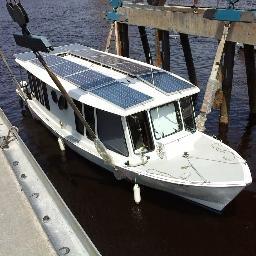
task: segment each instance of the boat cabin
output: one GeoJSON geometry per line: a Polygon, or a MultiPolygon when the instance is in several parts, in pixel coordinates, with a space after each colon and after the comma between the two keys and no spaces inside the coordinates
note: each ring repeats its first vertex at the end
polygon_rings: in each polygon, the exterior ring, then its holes
{"type": "Polygon", "coordinates": [[[67,102],[40,63],[31,52],[16,55],[16,60],[27,72],[27,82],[23,83],[23,91],[26,95],[26,104],[34,117],[42,121],[49,129],[72,149],[87,159],[113,172],[117,178],[127,178],[132,181],[175,194],[200,204],[221,211],[251,180],[251,175],[247,164],[236,152],[219,141],[196,130],[194,116],[192,96],[199,92],[198,88],[182,78],[153,66],[130,59],[99,51],[80,45],[75,44],[57,48],[50,54],[44,54],[44,58],[49,67],[58,77],[65,89],[89,124],[97,139],[93,140],[67,102]],[[99,140],[106,146],[103,148],[99,140]]]}
{"type": "MultiPolygon", "coordinates": [[[[156,152],[156,146],[170,142],[196,130],[192,97],[199,89],[185,80],[173,74],[147,64],[95,50],[81,45],[70,45],[56,48],[52,54],[44,54],[44,58],[49,66],[56,74],[97,137],[101,140],[107,149],[111,150],[118,159],[128,158],[134,155],[146,154],[153,158],[157,157],[156,152]]],[[[93,152],[93,145],[92,138],[47,74],[33,54],[29,52],[16,55],[16,61],[27,70],[27,82],[24,89],[29,100],[33,101],[41,120],[44,115],[58,135],[65,130],[66,137],[79,144],[90,145],[93,152]]]]}

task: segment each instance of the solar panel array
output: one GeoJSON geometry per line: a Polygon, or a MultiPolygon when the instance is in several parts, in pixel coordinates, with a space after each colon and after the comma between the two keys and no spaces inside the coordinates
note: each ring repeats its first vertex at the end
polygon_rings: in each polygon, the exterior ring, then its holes
{"type": "Polygon", "coordinates": [[[115,104],[120,106],[125,109],[136,105],[146,101],[152,98],[148,96],[129,87],[125,86],[121,83],[117,81],[111,83],[106,86],[93,90],[92,92],[100,97],[101,97],[115,104]]]}
{"type": "Polygon", "coordinates": [[[135,77],[135,76],[152,72],[152,70],[155,71],[156,69],[125,59],[120,58],[116,56],[114,56],[88,48],[84,49],[78,50],[71,50],[70,53],[71,54],[77,57],[91,61],[95,63],[103,65],[114,69],[121,72],[135,77]]]}
{"type": "MultiPolygon", "coordinates": [[[[44,59],[47,64],[53,72],[57,75],[74,84],[78,87],[93,94],[98,96],[124,109],[131,107],[146,101],[150,99],[150,97],[129,87],[122,83],[110,77],[68,60],[55,55],[44,55],[44,59]]],[[[31,62],[37,65],[41,66],[41,63],[36,59],[32,59],[31,62]]]]}
{"type": "Polygon", "coordinates": [[[166,93],[171,93],[176,92],[182,90],[188,89],[194,87],[193,85],[188,82],[185,81],[178,78],[173,75],[163,71],[157,71],[159,72],[155,72],[148,74],[146,74],[139,76],[139,78],[149,83],[155,87],[166,93]]]}
{"type": "MultiPolygon", "coordinates": [[[[54,73],[74,84],[85,91],[89,91],[123,108],[127,108],[143,102],[150,99],[148,96],[130,88],[112,78],[70,61],[55,55],[43,53],[44,58],[49,67],[53,70],[54,73]]],[[[167,72],[150,67],[125,59],[94,50],[85,46],[77,44],[73,44],[54,48],[53,54],[69,54],[113,69],[137,78],[145,82],[163,92],[168,94],[193,87],[193,85],[185,81],[178,78],[167,72]]],[[[25,53],[16,55],[16,58],[25,61],[30,61],[35,64],[41,65],[32,52],[25,53]]]]}

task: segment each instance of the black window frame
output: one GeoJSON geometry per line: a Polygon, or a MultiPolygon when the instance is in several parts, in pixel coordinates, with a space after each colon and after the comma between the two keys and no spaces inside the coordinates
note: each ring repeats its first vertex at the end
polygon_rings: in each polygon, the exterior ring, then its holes
{"type": "MultiPolygon", "coordinates": [[[[146,138],[150,143],[149,142],[149,147],[145,147],[147,150],[147,152],[151,152],[155,150],[155,145],[154,140],[152,134],[152,130],[150,124],[150,120],[147,111],[142,111],[128,116],[126,117],[126,121],[129,132],[131,143],[132,141],[133,151],[136,152],[134,151],[138,149],[141,147],[136,148],[136,147],[134,144],[134,139],[131,124],[129,120],[132,116],[137,115],[141,113],[145,116],[146,122],[143,122],[146,132],[146,138]]],[[[143,138],[143,142],[144,144],[144,140],[143,138]]]]}

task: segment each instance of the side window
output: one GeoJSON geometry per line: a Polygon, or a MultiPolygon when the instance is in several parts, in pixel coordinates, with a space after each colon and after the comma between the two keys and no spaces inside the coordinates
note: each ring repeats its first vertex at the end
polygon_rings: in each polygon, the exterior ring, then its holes
{"type": "Polygon", "coordinates": [[[185,129],[191,131],[195,131],[196,129],[196,127],[194,115],[193,102],[191,98],[192,97],[185,97],[187,98],[180,99],[180,103],[182,115],[184,123],[185,129]]]}
{"type": "Polygon", "coordinates": [[[44,98],[45,106],[49,111],[50,109],[50,108],[48,96],[47,87],[45,83],[43,81],[42,86],[43,96],[44,98]]]}
{"type": "MultiPolygon", "coordinates": [[[[75,118],[75,123],[77,132],[83,135],[84,135],[84,126],[76,114],[74,112],[75,118]]],[[[73,99],[74,102],[79,111],[82,113],[82,103],[78,101],[73,99]]]]}
{"type": "Polygon", "coordinates": [[[150,129],[148,117],[146,112],[144,110],[143,112],[137,113],[127,117],[127,121],[130,132],[134,150],[137,150],[141,148],[145,148],[148,152],[154,150],[154,145],[150,129]]]}
{"type": "Polygon", "coordinates": [[[127,147],[123,128],[121,118],[120,116],[105,111],[99,110],[97,108],[96,114],[97,112],[97,129],[99,138],[107,148],[113,151],[122,155],[127,156],[129,155],[127,147]]]}
{"type": "MultiPolygon", "coordinates": [[[[93,107],[86,105],[84,105],[84,116],[89,125],[93,132],[95,132],[95,124],[94,109],[93,107]]],[[[86,132],[86,136],[91,140],[93,139],[88,132],[87,130],[86,132]]]]}
{"type": "Polygon", "coordinates": [[[47,87],[45,83],[39,79],[35,77],[35,76],[28,72],[28,78],[29,88],[28,97],[32,98],[31,97],[31,94],[35,96],[38,101],[49,110],[50,110],[50,108],[48,96],[47,87]]]}

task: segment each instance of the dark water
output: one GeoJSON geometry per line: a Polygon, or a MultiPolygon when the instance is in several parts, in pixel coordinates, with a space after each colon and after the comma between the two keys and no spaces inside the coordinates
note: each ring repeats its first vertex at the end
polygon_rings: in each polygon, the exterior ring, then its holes
{"type": "MultiPolygon", "coordinates": [[[[116,181],[113,175],[87,161],[68,149],[64,155],[60,152],[56,138],[38,122],[27,116],[22,116],[14,87],[2,62],[0,66],[0,104],[10,119],[20,130],[20,134],[56,188],[102,254],[114,256],[119,255],[220,255],[256,255],[256,186],[255,182],[256,166],[255,152],[256,148],[256,127],[248,123],[248,103],[243,51],[236,55],[233,92],[232,93],[230,128],[227,133],[221,135],[225,142],[235,149],[247,160],[255,181],[239,195],[225,211],[222,215],[217,215],[169,194],[142,187],[142,203],[138,206],[133,203],[132,184],[125,181],[116,181]]],[[[100,49],[104,48],[109,25],[103,18],[103,12],[107,7],[104,1],[96,0],[92,1],[84,0],[58,0],[52,1],[48,0],[34,1],[24,0],[23,2],[29,13],[31,31],[49,37],[55,46],[71,43],[80,43],[100,49]]],[[[209,75],[217,43],[211,39],[191,37],[191,43],[200,86],[202,90],[199,96],[198,107],[202,101],[203,89],[209,75]]],[[[10,20],[4,6],[5,1],[0,2],[0,45],[9,59],[11,66],[19,78],[19,70],[13,60],[12,55],[22,50],[15,46],[12,33],[18,29],[10,20]]],[[[186,68],[178,39],[171,38],[171,70],[187,79],[186,68]]],[[[136,27],[130,27],[131,57],[143,60],[142,51],[136,27]]],[[[207,126],[207,133],[219,136],[218,123],[218,112],[214,111],[210,116],[207,126]]],[[[153,44],[152,30],[149,30],[151,40],[153,44]]]]}

